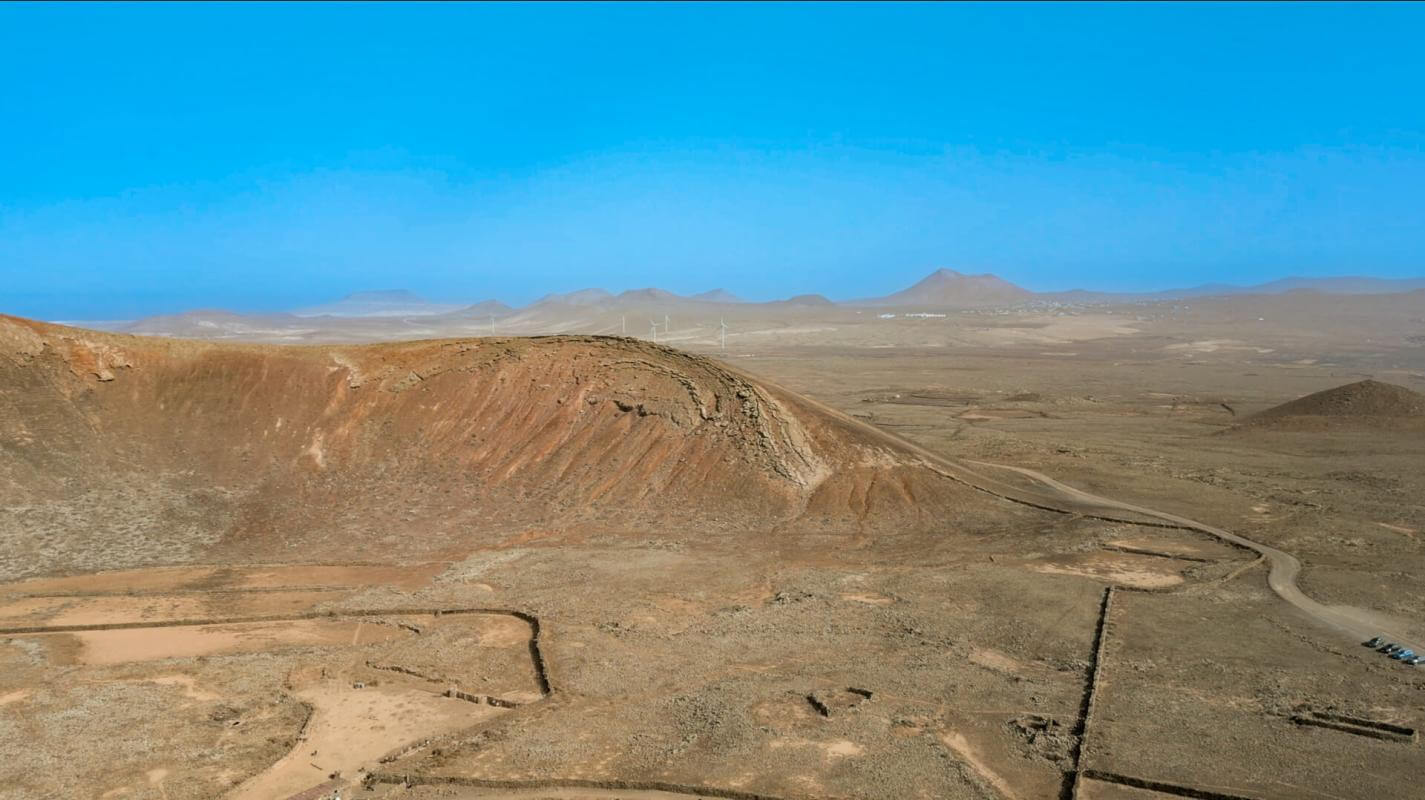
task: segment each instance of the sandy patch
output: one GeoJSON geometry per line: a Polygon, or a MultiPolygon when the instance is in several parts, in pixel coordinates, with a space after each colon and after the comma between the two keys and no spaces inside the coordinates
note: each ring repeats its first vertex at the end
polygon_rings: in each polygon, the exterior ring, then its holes
{"type": "Polygon", "coordinates": [[[0,606],[0,626],[42,625],[95,626],[116,623],[151,622],[256,616],[273,616],[309,612],[319,604],[339,601],[347,594],[339,591],[295,590],[264,592],[221,592],[210,594],[111,595],[92,597],[64,597],[28,598],[0,606]]]}
{"type": "Polygon", "coordinates": [[[809,748],[820,749],[826,759],[831,760],[862,755],[865,747],[849,740],[840,740],[825,742],[796,738],[783,738],[772,741],[769,745],[771,749],[794,748],[809,748]]]}
{"type": "Polygon", "coordinates": [[[461,625],[476,628],[480,647],[527,647],[532,634],[529,624],[516,617],[499,614],[480,615],[463,615],[457,619],[461,625]]]}
{"type": "Polygon", "coordinates": [[[423,586],[448,565],[440,562],[408,566],[330,565],[281,565],[250,567],[169,567],[111,571],[56,578],[36,578],[0,585],[0,594],[52,595],[197,590],[207,591],[321,586],[360,587],[379,585],[414,588],[423,586]]]}
{"type": "Polygon", "coordinates": [[[0,707],[21,701],[31,696],[31,689],[18,689],[0,695],[0,707]]]}
{"type": "Polygon", "coordinates": [[[1178,557],[1192,560],[1203,559],[1211,560],[1245,558],[1246,554],[1242,551],[1220,542],[1205,540],[1185,535],[1181,537],[1168,537],[1146,536],[1115,539],[1107,543],[1108,546],[1142,551],[1167,557],[1178,557]]]}
{"type": "Polygon", "coordinates": [[[181,688],[185,697],[199,701],[211,701],[220,699],[221,695],[201,688],[192,676],[181,674],[169,674],[155,676],[144,679],[144,682],[167,686],[175,686],[181,688]]]}
{"type": "Polygon", "coordinates": [[[261,652],[287,647],[314,646],[345,646],[383,641],[410,636],[409,632],[393,626],[377,625],[362,625],[358,622],[323,620],[296,620],[267,623],[249,623],[86,631],[57,634],[34,634],[35,638],[66,638],[78,642],[79,648],[74,661],[83,664],[111,664],[245,652],[261,652]]]}
{"type": "Polygon", "coordinates": [[[1021,662],[1001,652],[989,649],[975,648],[971,653],[969,660],[975,664],[996,671],[1017,675],[1024,675],[1029,671],[1029,667],[1021,662]]]}
{"type": "Polygon", "coordinates": [[[1076,568],[1045,564],[1032,567],[1034,571],[1047,574],[1075,575],[1100,579],[1110,582],[1137,588],[1164,588],[1180,584],[1184,581],[1180,576],[1170,576],[1155,572],[1138,570],[1113,570],[1109,571],[1093,569],[1076,568]]]}
{"type": "Polygon", "coordinates": [[[1068,317],[1047,316],[1032,316],[1019,318],[1017,324],[992,327],[972,328],[963,331],[966,338],[973,343],[995,346],[1023,344],[1054,346],[1089,340],[1138,334],[1140,330],[1127,320],[1111,315],[1090,315],[1068,317]]]}
{"type": "Polygon", "coordinates": [[[1164,588],[1182,584],[1184,580],[1174,567],[1174,562],[1168,559],[1131,554],[1107,553],[1100,552],[1087,554],[1058,557],[1049,562],[1031,563],[1028,567],[1034,571],[1047,574],[1076,575],[1132,587],[1149,589],[1164,588]]]}
{"type": "Polygon", "coordinates": [[[267,769],[241,784],[226,796],[231,800],[266,800],[287,797],[326,782],[331,774],[339,773],[343,779],[355,780],[359,767],[373,768],[381,756],[431,737],[467,727],[499,715],[507,710],[413,690],[384,687],[355,689],[349,681],[333,678],[294,692],[295,696],[313,707],[312,716],[291,752],[267,769]]]}
{"type": "Polygon", "coordinates": [[[1407,534],[1413,534],[1418,532],[1416,530],[1406,527],[1394,525],[1382,522],[1377,522],[1376,524],[1386,529],[1397,532],[1407,534]]]}
{"type": "Polygon", "coordinates": [[[314,566],[289,565],[233,570],[232,587],[237,588],[270,588],[310,586],[344,586],[365,587],[376,585],[416,588],[423,586],[448,566],[444,561],[406,567],[396,566],[347,565],[314,566]]]}
{"type": "Polygon", "coordinates": [[[89,592],[112,592],[177,589],[202,581],[218,572],[217,567],[167,567],[94,573],[69,577],[28,579],[0,586],[0,593],[49,594],[67,594],[89,592]]]}
{"type": "Polygon", "coordinates": [[[35,624],[34,620],[44,620],[63,611],[66,607],[73,604],[73,600],[66,598],[25,598],[0,605],[0,624],[8,626],[17,626],[23,624],[35,624]]]}
{"type": "Polygon", "coordinates": [[[1265,348],[1249,345],[1239,340],[1229,339],[1205,339],[1191,342],[1167,345],[1163,349],[1168,351],[1179,352],[1190,354],[1245,351],[1260,354],[1266,354],[1274,352],[1274,348],[1265,348]]]}
{"type": "Polygon", "coordinates": [[[963,735],[955,732],[943,732],[940,737],[943,743],[959,758],[971,767],[973,771],[993,787],[1001,796],[1010,800],[1018,800],[1019,795],[1015,793],[1010,785],[998,774],[988,767],[980,753],[974,749],[963,735]]]}
{"type": "Polygon", "coordinates": [[[841,599],[866,604],[883,606],[892,604],[894,599],[884,595],[865,593],[848,593],[840,595],[841,599]]]}

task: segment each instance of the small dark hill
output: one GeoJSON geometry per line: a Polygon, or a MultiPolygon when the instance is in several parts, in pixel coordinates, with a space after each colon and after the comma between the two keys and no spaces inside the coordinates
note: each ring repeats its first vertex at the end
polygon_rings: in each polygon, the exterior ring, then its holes
{"type": "Polygon", "coordinates": [[[1406,430],[1425,429],[1425,395],[1400,386],[1373,380],[1366,380],[1314,393],[1274,407],[1249,417],[1244,423],[1245,427],[1279,429],[1309,429],[1355,427],[1384,428],[1406,430]]]}
{"type": "Polygon", "coordinates": [[[836,304],[821,294],[801,294],[782,300],[762,304],[768,306],[801,307],[832,307],[836,304]]]}

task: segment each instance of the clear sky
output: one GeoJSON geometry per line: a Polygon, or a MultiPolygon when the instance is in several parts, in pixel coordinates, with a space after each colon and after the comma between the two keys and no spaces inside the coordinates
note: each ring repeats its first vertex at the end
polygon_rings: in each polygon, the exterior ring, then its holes
{"type": "Polygon", "coordinates": [[[721,286],[757,300],[816,290],[841,299],[898,290],[936,267],[994,273],[1032,288],[1148,289],[1216,281],[1247,283],[1293,274],[1425,275],[1425,5],[348,5],[0,5],[0,311],[47,318],[110,319],[204,307],[276,311],[366,288],[408,288],[435,299],[528,301],[544,293],[598,285],[615,290],[652,285],[688,293],[721,286]]]}

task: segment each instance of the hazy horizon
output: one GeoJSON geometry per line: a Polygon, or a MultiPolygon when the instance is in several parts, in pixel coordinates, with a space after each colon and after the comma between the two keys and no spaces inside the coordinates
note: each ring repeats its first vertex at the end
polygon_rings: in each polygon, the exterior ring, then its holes
{"type": "Polygon", "coordinates": [[[995,275],[1032,290],[1150,291],[1211,283],[1254,284],[1289,276],[1366,275],[1391,278],[1424,276],[1425,107],[1408,101],[1425,77],[1425,55],[1411,42],[1425,16],[1421,6],[381,6],[8,6],[0,7],[4,161],[0,172],[0,312],[50,319],[122,319],[208,307],[247,312],[293,310],[364,290],[406,288],[435,301],[527,303],[545,294],[598,286],[613,291],[653,286],[688,295],[720,287],[755,302],[815,291],[838,301],[899,291],[939,267],[995,275]]]}
{"type": "MultiPolygon", "coordinates": [[[[601,286],[582,286],[546,292],[525,302],[508,302],[499,297],[428,296],[402,287],[389,286],[354,290],[339,296],[326,296],[304,305],[279,308],[246,309],[220,306],[194,306],[158,312],[147,316],[163,316],[186,313],[231,312],[241,314],[292,314],[303,316],[346,313],[327,310],[328,306],[350,300],[365,302],[417,302],[456,309],[492,302],[516,309],[530,307],[542,300],[587,291],[606,291],[614,299],[623,294],[649,290],[667,290],[661,286],[632,286],[616,288],[601,286]],[[403,295],[390,297],[375,297],[378,295],[403,295]]],[[[1179,298],[1173,291],[1212,288],[1252,289],[1256,287],[1299,278],[1306,280],[1356,279],[1410,282],[1409,286],[1389,291],[1414,292],[1425,280],[1425,276],[1408,276],[1397,278],[1361,275],[1327,275],[1323,276],[1284,276],[1255,284],[1201,284],[1197,286],[1166,286],[1143,291],[1087,289],[1034,291],[1048,299],[1055,299],[1058,292],[1086,291],[1110,296],[1121,295],[1125,300],[1150,299],[1157,294],[1171,295],[1163,300],[1179,298]]],[[[671,293],[683,300],[696,300],[698,295],[714,292],[726,292],[737,299],[729,301],[708,301],[754,304],[780,301],[803,296],[827,296],[813,287],[776,297],[747,297],[728,287],[710,287],[704,290],[671,293]]],[[[54,318],[46,320],[61,323],[97,323],[126,322],[133,318],[54,318]]],[[[884,295],[827,298],[838,304],[855,307],[858,301],[876,301],[884,295]]],[[[938,268],[910,284],[891,288],[886,295],[908,288],[946,268],[938,268]]],[[[1181,299],[1193,299],[1213,296],[1212,291],[1202,294],[1189,294],[1181,299]]],[[[1368,290],[1345,292],[1349,294],[1378,294],[1368,290]]],[[[905,305],[936,306],[934,302],[918,303],[910,302],[905,305]]],[[[366,316],[362,311],[351,311],[351,316],[366,316]]]]}

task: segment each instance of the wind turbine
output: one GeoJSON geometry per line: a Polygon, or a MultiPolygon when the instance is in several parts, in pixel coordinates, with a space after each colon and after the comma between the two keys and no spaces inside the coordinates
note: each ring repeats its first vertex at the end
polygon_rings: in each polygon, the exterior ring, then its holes
{"type": "Polygon", "coordinates": [[[490,335],[493,337],[495,334],[495,318],[492,312],[490,316],[490,335]]]}
{"type": "Polygon", "coordinates": [[[626,315],[621,315],[621,323],[622,335],[627,336],[626,315]]]}
{"type": "Polygon", "coordinates": [[[725,351],[726,341],[727,326],[725,322],[725,318],[720,318],[721,349],[725,351]]]}
{"type": "Polygon", "coordinates": [[[657,341],[657,322],[650,318],[651,334],[651,338],[654,343],[658,342],[657,341]]]}
{"type": "Polygon", "coordinates": [[[665,312],[664,327],[665,333],[670,332],[671,328],[670,328],[668,315],[665,312]]]}

